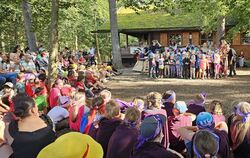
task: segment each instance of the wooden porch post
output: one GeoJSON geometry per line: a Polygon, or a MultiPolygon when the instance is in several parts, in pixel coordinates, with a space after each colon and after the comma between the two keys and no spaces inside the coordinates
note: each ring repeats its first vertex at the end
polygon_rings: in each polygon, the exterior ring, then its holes
{"type": "Polygon", "coordinates": [[[151,43],[151,33],[148,33],[148,37],[147,42],[149,43],[147,43],[150,47],[151,43]]]}
{"type": "Polygon", "coordinates": [[[128,40],[128,34],[126,34],[126,47],[127,49],[129,45],[128,40]]]}

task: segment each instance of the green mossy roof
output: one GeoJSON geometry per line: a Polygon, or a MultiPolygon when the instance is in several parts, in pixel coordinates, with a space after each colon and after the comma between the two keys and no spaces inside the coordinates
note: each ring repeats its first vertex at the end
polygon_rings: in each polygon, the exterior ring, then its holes
{"type": "MultiPolygon", "coordinates": [[[[168,30],[175,29],[181,29],[188,28],[186,29],[193,28],[200,28],[202,25],[202,21],[199,16],[192,14],[172,15],[169,14],[164,12],[149,12],[143,11],[145,12],[140,12],[139,14],[135,13],[123,14],[118,14],[118,25],[119,31],[126,30],[154,30],[164,29],[168,30]]],[[[103,32],[108,31],[110,30],[110,26],[109,19],[107,22],[102,25],[98,28],[98,32],[103,32]]]]}

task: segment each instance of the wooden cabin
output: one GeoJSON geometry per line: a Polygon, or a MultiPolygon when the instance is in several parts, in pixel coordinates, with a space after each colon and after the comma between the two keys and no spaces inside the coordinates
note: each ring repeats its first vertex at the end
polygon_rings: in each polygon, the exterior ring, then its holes
{"type": "MultiPolygon", "coordinates": [[[[128,41],[129,36],[137,37],[139,42],[138,43],[138,47],[142,44],[151,44],[152,40],[158,40],[162,46],[168,46],[173,39],[180,47],[184,47],[190,43],[200,47],[205,42],[210,45],[213,44],[216,38],[216,32],[205,33],[201,28],[202,24],[199,15],[188,14],[182,15],[177,15],[173,16],[167,13],[163,12],[149,12],[145,11],[138,14],[136,13],[122,14],[118,14],[118,29],[120,34],[126,34],[126,46],[123,48],[121,48],[122,56],[123,60],[130,59],[134,57],[130,52],[128,41]]],[[[245,33],[240,34],[236,34],[233,38],[231,42],[232,46],[239,55],[242,50],[244,53],[246,58],[250,60],[250,36],[245,33]]],[[[110,32],[109,20],[96,31],[99,33],[106,33],[110,32]]],[[[226,22],[226,30],[233,26],[230,22],[226,22]]]]}

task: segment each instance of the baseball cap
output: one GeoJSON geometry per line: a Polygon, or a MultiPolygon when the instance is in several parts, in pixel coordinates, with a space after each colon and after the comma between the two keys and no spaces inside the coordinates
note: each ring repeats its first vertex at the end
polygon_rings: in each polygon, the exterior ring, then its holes
{"type": "Polygon", "coordinates": [[[175,107],[178,111],[179,110],[180,113],[185,113],[188,109],[186,103],[183,101],[177,101],[174,105],[174,109],[175,107]]]}
{"type": "Polygon", "coordinates": [[[58,97],[59,105],[62,107],[67,107],[69,102],[70,102],[70,98],[67,96],[60,96],[58,97]]]}
{"type": "Polygon", "coordinates": [[[7,82],[3,85],[8,87],[10,88],[13,88],[14,87],[13,83],[9,82],[7,82]]]}
{"type": "Polygon", "coordinates": [[[40,151],[40,152],[37,157],[38,158],[88,158],[102,158],[103,156],[103,150],[100,144],[95,141],[94,139],[87,135],[76,132],[72,132],[65,134],[60,137],[54,142],[50,144],[40,151]]]}
{"type": "Polygon", "coordinates": [[[154,138],[160,134],[160,132],[162,129],[163,124],[167,123],[166,122],[166,117],[164,115],[160,114],[155,114],[157,115],[150,115],[145,118],[144,119],[141,124],[140,131],[141,136],[145,139],[148,140],[154,139],[154,138]]]}
{"type": "Polygon", "coordinates": [[[214,120],[212,114],[211,114],[207,112],[202,112],[200,113],[199,113],[196,119],[196,124],[199,129],[212,128],[213,128],[214,124],[215,126],[214,120]]]}

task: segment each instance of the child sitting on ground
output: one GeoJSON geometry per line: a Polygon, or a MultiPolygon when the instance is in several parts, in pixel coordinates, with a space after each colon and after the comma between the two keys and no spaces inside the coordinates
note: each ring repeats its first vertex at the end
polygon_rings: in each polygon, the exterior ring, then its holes
{"type": "Polygon", "coordinates": [[[215,125],[220,122],[222,121],[225,122],[225,116],[223,114],[222,107],[222,103],[219,101],[215,100],[211,102],[209,107],[209,111],[212,115],[215,123],[215,125]]]}
{"type": "Polygon", "coordinates": [[[192,126],[192,121],[195,120],[195,116],[191,114],[186,113],[187,109],[188,111],[186,103],[183,101],[177,101],[174,105],[173,112],[174,116],[169,116],[168,118],[169,134],[170,148],[178,152],[183,153],[185,146],[184,141],[180,139],[180,135],[178,131],[177,130],[178,128],[186,126],[192,126]]]}
{"type": "Polygon", "coordinates": [[[250,145],[250,116],[249,118],[250,112],[250,104],[247,102],[241,102],[236,106],[235,107],[234,111],[235,113],[234,114],[228,122],[230,122],[229,125],[230,132],[229,135],[231,141],[231,145],[233,152],[235,158],[240,158],[244,157],[249,158],[250,154],[250,149],[249,151],[250,145]]]}
{"type": "Polygon", "coordinates": [[[85,105],[86,101],[85,94],[84,92],[77,92],[75,95],[75,97],[72,103],[72,105],[69,110],[69,123],[70,129],[74,130],[75,131],[80,131],[80,127],[82,119],[83,114],[89,112],[89,108],[86,106],[85,105]]]}
{"type": "Polygon", "coordinates": [[[163,92],[162,102],[164,106],[163,109],[165,109],[167,113],[168,118],[170,116],[174,116],[173,112],[173,108],[176,101],[176,93],[174,91],[170,90],[168,92],[167,90],[164,94],[163,92]]]}
{"type": "Polygon", "coordinates": [[[127,109],[125,113],[125,118],[122,124],[118,126],[112,135],[109,142],[108,146],[107,157],[110,158],[118,158],[116,157],[123,158],[128,158],[130,157],[133,150],[134,145],[136,144],[139,133],[138,128],[139,122],[140,124],[140,119],[141,117],[140,112],[137,108],[133,107],[131,107],[127,109]]]}
{"type": "Polygon", "coordinates": [[[187,112],[195,114],[197,116],[200,112],[204,112],[206,111],[204,105],[205,107],[206,95],[207,97],[206,93],[201,93],[197,95],[196,95],[195,99],[190,101],[188,104],[188,110],[187,112]]]}
{"type": "Polygon", "coordinates": [[[106,105],[105,110],[105,115],[99,122],[99,127],[97,131],[96,137],[96,141],[100,143],[103,149],[104,153],[104,157],[106,157],[107,154],[108,144],[111,137],[116,128],[121,124],[120,113],[120,107],[114,100],[110,100],[106,105]]]}

